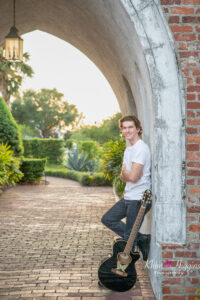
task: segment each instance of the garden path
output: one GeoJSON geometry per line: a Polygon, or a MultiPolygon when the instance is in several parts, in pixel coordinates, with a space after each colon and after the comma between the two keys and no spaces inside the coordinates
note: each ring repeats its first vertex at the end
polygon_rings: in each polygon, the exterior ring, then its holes
{"type": "Polygon", "coordinates": [[[97,284],[97,272],[100,261],[108,256],[112,251],[113,233],[103,226],[100,220],[102,215],[115,201],[111,187],[83,187],[78,183],[70,180],[47,177],[49,184],[31,185],[19,185],[4,192],[0,198],[0,300],[14,300],[18,299],[37,300],[43,299],[48,300],[62,300],[66,299],[79,300],[144,300],[155,299],[151,287],[145,268],[141,260],[137,262],[138,281],[133,289],[125,293],[115,293],[108,290],[99,288],[97,284]]]}

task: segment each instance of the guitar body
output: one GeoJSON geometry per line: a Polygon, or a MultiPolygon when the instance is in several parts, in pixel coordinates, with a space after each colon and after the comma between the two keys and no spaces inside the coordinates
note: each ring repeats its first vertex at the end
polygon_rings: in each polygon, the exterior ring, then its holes
{"type": "Polygon", "coordinates": [[[120,269],[119,268],[119,264],[118,255],[124,251],[127,242],[125,240],[121,240],[114,243],[113,248],[113,256],[104,261],[99,268],[98,272],[98,276],[100,281],[102,285],[111,290],[120,292],[124,292],[130,289],[134,286],[135,283],[137,278],[137,274],[135,268],[135,263],[139,258],[140,256],[138,252],[133,252],[135,253],[130,252],[131,262],[126,265],[125,264],[123,269],[123,263],[122,265],[122,269],[120,269]],[[120,272],[113,272],[113,268],[114,270],[119,269],[119,271],[120,272]]]}

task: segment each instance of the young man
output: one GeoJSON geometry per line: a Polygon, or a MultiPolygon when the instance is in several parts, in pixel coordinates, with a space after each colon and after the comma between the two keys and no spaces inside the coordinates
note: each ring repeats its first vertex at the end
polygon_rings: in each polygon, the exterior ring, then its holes
{"type": "MultiPolygon", "coordinates": [[[[140,121],[134,116],[129,115],[122,117],[119,121],[119,126],[122,132],[122,133],[130,144],[126,149],[124,153],[123,163],[121,171],[121,180],[126,183],[124,197],[106,212],[102,218],[102,223],[113,231],[123,239],[128,240],[131,231],[141,206],[141,200],[146,189],[150,189],[150,176],[151,158],[149,148],[141,139],[142,131],[142,127],[140,121]],[[126,223],[120,221],[126,217],[126,223]]],[[[143,260],[146,255],[144,253],[144,248],[142,249],[141,239],[143,235],[139,235],[139,241],[138,245],[143,255],[143,260]]],[[[145,214],[151,209],[151,205],[147,205],[145,212],[145,214]]],[[[136,244],[136,240],[133,246],[133,251],[136,244]]]]}

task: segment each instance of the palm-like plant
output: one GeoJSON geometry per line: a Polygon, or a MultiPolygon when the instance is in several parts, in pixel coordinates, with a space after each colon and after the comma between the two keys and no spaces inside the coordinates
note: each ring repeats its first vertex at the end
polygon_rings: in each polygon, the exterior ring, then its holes
{"type": "Polygon", "coordinates": [[[89,159],[87,154],[86,154],[83,152],[82,151],[79,155],[79,151],[77,147],[70,152],[68,154],[68,160],[66,164],[67,168],[72,170],[81,171],[92,171],[94,170],[96,166],[95,162],[89,159]]]}

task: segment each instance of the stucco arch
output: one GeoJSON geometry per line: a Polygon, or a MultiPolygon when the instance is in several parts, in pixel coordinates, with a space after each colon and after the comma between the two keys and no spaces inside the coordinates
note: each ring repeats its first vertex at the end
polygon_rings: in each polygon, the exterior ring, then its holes
{"type": "MultiPolygon", "coordinates": [[[[163,15],[158,1],[148,0],[72,0],[68,1],[64,0],[18,0],[16,10],[16,25],[21,34],[39,29],[52,34],[72,44],[84,53],[98,66],[109,82],[118,100],[122,113],[132,113],[135,109],[127,94],[127,86],[122,78],[126,78],[133,96],[138,115],[143,124],[145,135],[145,140],[150,146],[153,154],[152,171],[154,201],[153,209],[151,259],[155,259],[158,264],[161,260],[160,251],[161,243],[166,242],[185,243],[185,205],[183,200],[184,192],[184,172],[182,168],[185,158],[184,147],[184,105],[181,81],[172,40],[168,27],[163,15]]],[[[12,1],[0,0],[1,15],[0,24],[0,42],[2,43],[4,38],[12,24],[12,1]]],[[[161,290],[160,277],[152,271],[152,283],[156,294],[159,299],[161,290]]]]}

